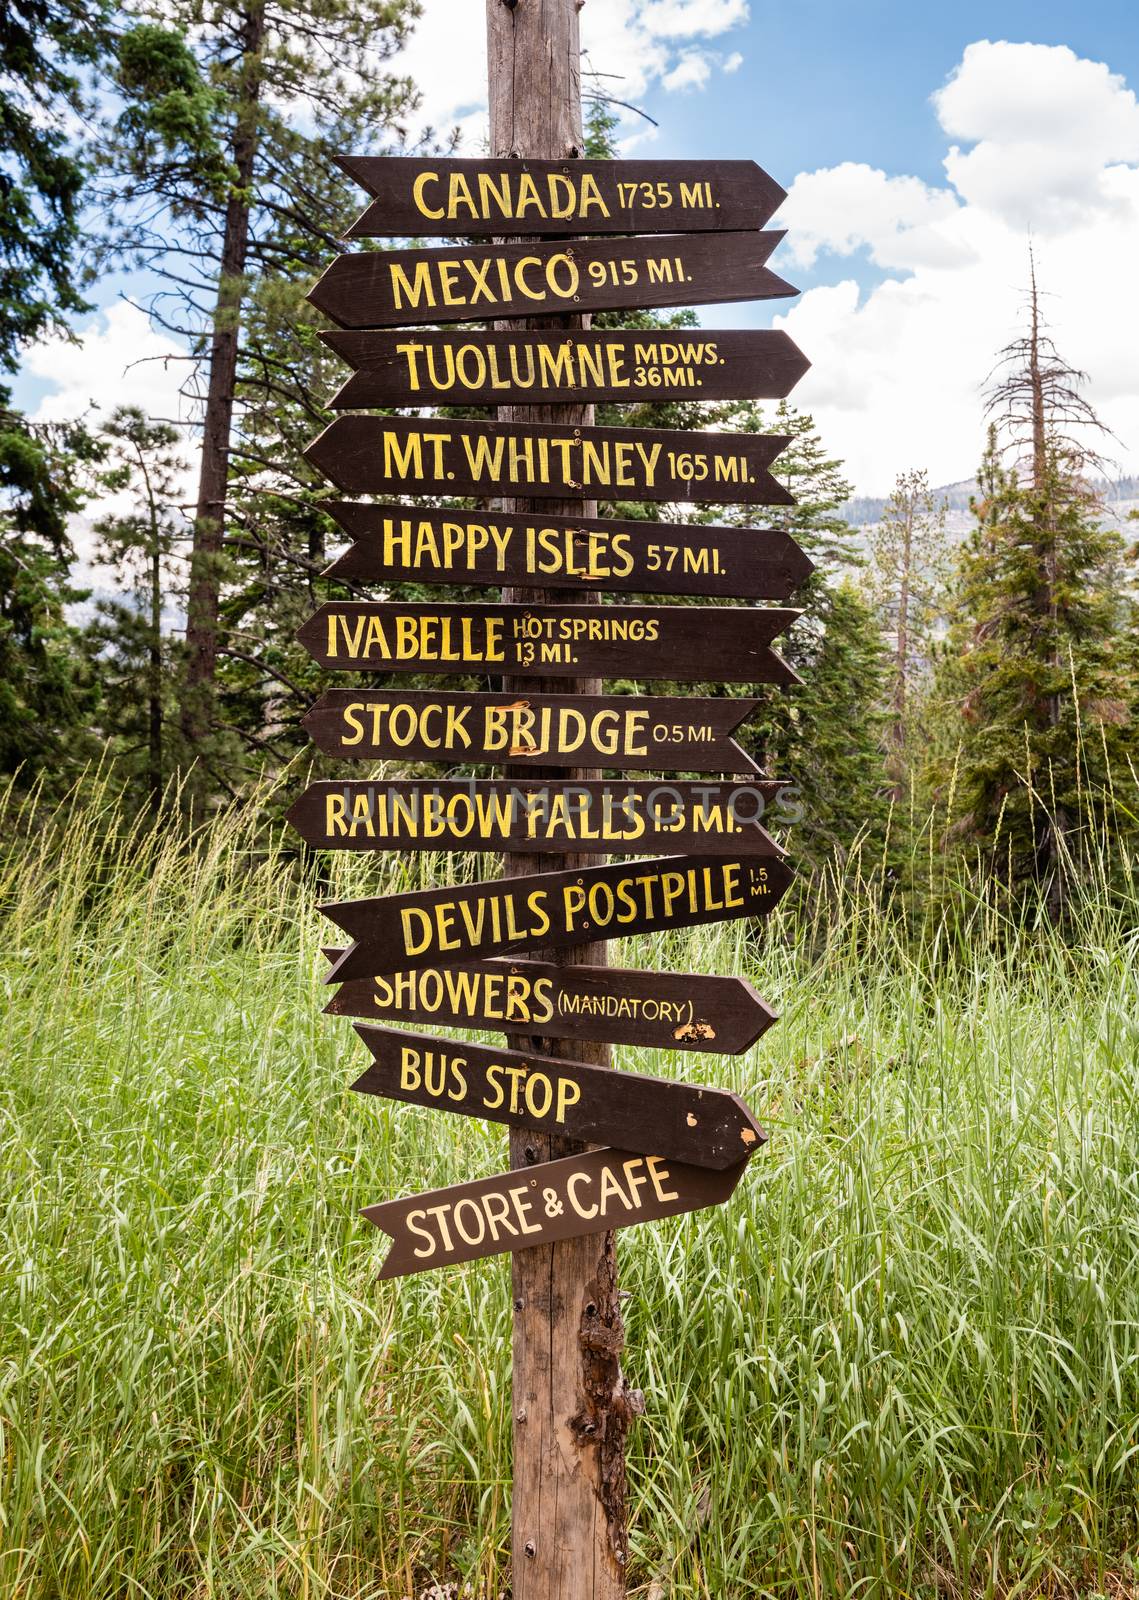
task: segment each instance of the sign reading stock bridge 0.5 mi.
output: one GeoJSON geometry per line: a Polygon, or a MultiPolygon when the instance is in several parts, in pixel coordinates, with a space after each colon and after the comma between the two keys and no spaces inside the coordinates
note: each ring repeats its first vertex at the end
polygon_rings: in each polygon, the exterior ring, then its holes
{"type": "MultiPolygon", "coordinates": [[[[694,1052],[745,1050],[777,1017],[742,978],[560,965],[533,952],[770,913],[792,877],[765,823],[788,784],[763,774],[732,736],[754,702],[574,693],[574,677],[794,685],[798,678],[772,645],[799,613],[778,607],[329,600],[298,635],[321,666],[357,673],[477,676],[491,681],[483,694],[377,687],[328,690],[304,720],[322,750],[345,759],[721,775],[721,781],[523,778],[345,780],[315,784],[294,803],[289,819],[311,845],[339,850],[494,850],[627,856],[623,862],[327,904],[322,910],[353,942],[329,952],[330,1012],[385,1025],[361,1029],[375,1062],[353,1087],[393,1100],[616,1147],[369,1208],[364,1214],[393,1238],[383,1277],[690,1211],[728,1199],[762,1134],[744,1104],[723,1091],[595,1067],[541,1053],[538,1039],[599,1040],[694,1052]],[[491,1029],[534,1041],[535,1055],[398,1030],[391,1023],[491,1029]],[[498,677],[570,679],[558,694],[496,690],[498,677]]],[[[760,330],[492,328],[495,320],[783,297],[797,293],[766,265],[782,234],[763,230],[785,194],[756,164],[346,157],[340,162],[374,197],[349,236],[436,237],[446,245],[361,251],[334,259],[309,296],[339,327],[322,335],[352,370],[332,408],[784,398],[808,362],[785,333],[760,330]]],[[[476,508],[326,502],[351,541],[326,574],[343,580],[788,601],[813,568],[786,530],[485,510],[494,498],[789,506],[793,499],[771,473],[787,436],[343,414],[308,447],[306,457],[346,495],[468,497],[476,508]]]]}

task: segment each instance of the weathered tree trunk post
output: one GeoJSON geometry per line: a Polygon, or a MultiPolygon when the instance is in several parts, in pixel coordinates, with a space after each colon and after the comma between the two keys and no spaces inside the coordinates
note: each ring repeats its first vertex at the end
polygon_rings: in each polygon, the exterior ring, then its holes
{"type": "MultiPolygon", "coordinates": [[[[514,1474],[512,1540],[514,1600],[612,1600],[626,1593],[625,1435],[640,1398],[627,1390],[619,1368],[624,1336],[618,1298],[614,1237],[606,1233],[513,1254],[513,1402],[514,1474]]],[[[582,153],[578,12],[584,0],[487,0],[491,155],[497,157],[576,160],[582,153]]],[[[510,1133],[511,1166],[520,1167],[573,1153],[580,1145],[523,1131],[510,1133]]],[[[593,407],[579,404],[498,409],[499,419],[585,425],[593,422],[593,407]]],[[[606,1044],[511,1038],[512,1046],[610,1065],[606,1044]]],[[[598,864],[596,856],[506,856],[506,875],[598,864]]],[[[596,679],[523,680],[505,684],[523,695],[538,692],[597,693],[603,685],[596,679]]],[[[561,602],[601,603],[598,593],[507,589],[503,600],[536,605],[561,602]]],[[[595,517],[595,502],[507,502],[511,511],[595,517]]],[[[605,943],[547,954],[544,958],[577,964],[605,964],[605,943]]],[[[526,780],[546,775],[573,780],[601,775],[593,770],[540,774],[527,767],[526,780]]],[[[545,324],[563,329],[585,326],[582,318],[559,318],[545,324]]]]}

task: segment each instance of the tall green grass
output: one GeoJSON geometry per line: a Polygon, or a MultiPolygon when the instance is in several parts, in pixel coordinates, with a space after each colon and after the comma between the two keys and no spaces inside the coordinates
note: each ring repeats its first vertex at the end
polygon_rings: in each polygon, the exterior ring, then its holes
{"type": "MultiPolygon", "coordinates": [[[[386,1285],[374,1281],[386,1242],[356,1215],[362,1203],[501,1169],[503,1131],[347,1092],[366,1055],[345,1021],[321,1017],[322,923],[311,875],[234,813],[217,819],[190,851],[173,823],[130,825],[98,791],[76,810],[4,810],[4,1072],[0,1087],[0,1593],[25,1600],[310,1597],[399,1600],[437,1577],[497,1593],[507,1580],[510,1461],[508,1269],[504,1258],[386,1285]]],[[[954,934],[931,929],[919,954],[851,872],[830,885],[813,926],[778,913],[757,946],[738,925],[630,946],[633,964],[749,974],[784,1014],[780,1025],[740,1059],[620,1051],[621,1065],[728,1085],[744,1093],[773,1135],[727,1208],[622,1234],[630,1378],[648,1400],[630,1447],[635,1589],[673,1597],[1062,1595],[1135,1592],[1139,1463],[1139,962],[1126,906],[1096,898],[1076,908],[1065,944],[1042,929],[1016,935],[964,881],[954,934]]],[[[450,864],[334,863],[337,893],[448,871],[450,864]]]]}

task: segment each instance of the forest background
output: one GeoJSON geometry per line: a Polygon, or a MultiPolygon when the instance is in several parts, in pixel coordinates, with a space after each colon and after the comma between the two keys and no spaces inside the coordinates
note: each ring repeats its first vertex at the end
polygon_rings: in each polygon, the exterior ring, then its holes
{"type": "MultiPolygon", "coordinates": [[[[455,149],[453,134],[417,126],[417,85],[391,65],[419,17],[407,0],[83,9],[60,0],[15,0],[0,21],[0,188],[0,726],[10,1081],[2,1093],[8,1214],[3,1284],[13,1306],[0,1412],[10,1445],[0,1486],[0,1578],[9,1593],[118,1593],[124,1570],[147,1592],[403,1593],[430,1576],[496,1584],[506,1540],[503,1310],[478,1293],[491,1269],[378,1298],[350,1229],[353,1200],[452,1180],[491,1159],[482,1130],[416,1138],[406,1113],[349,1106],[342,1052],[317,1042],[320,930],[312,904],[327,883],[415,882],[490,866],[474,860],[332,863],[308,855],[280,819],[310,773],[332,776],[300,725],[322,682],[294,632],[321,600],[357,591],[322,578],[339,539],[302,453],[341,377],[304,295],[363,202],[330,155],[455,149]],[[145,286],[149,316],[182,345],[193,424],[126,405],[59,422],[33,421],[12,399],[37,342],[72,330],[109,273],[145,286]]],[[[1022,318],[977,376],[976,480],[939,491],[920,458],[897,461],[892,495],[859,500],[822,427],[796,403],[607,407],[598,421],[791,433],[776,468],[794,507],[669,508],[669,518],[786,527],[816,563],[785,651],[805,682],[793,695],[765,695],[742,739],[763,765],[799,786],[803,819],[783,838],[800,876],[761,944],[720,935],[674,941],[669,968],[748,972],[786,1011],[780,1030],[718,1079],[750,1093],[783,1145],[732,1228],[700,1218],[638,1238],[632,1271],[660,1402],[637,1447],[638,1574],[735,1594],[867,1582],[925,1590],[1086,1592],[1132,1584],[1139,1404],[1134,851],[1139,833],[1139,556],[1125,456],[1048,327],[1047,262],[1024,231],[1022,318]],[[742,1405],[783,1459],[724,1445],[725,1418],[742,1405]],[[754,1309],[729,1344],[709,1300],[754,1309]]],[[[598,75],[590,88],[589,153],[613,156],[625,129],[612,80],[598,75]]],[[[599,316],[595,325],[688,327],[693,314],[599,316]]],[[[654,507],[620,502],[600,514],[652,518],[654,507]]]]}

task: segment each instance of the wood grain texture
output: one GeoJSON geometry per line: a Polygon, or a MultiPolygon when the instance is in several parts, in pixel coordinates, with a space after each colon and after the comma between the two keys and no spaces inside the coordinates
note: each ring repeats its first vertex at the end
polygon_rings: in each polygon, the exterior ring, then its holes
{"type": "Polygon", "coordinates": [[[654,855],[664,851],[774,858],[784,853],[761,823],[778,792],[779,783],[598,780],[341,780],[316,781],[290,805],[285,819],[310,846],[322,849],[361,851],[509,851],[536,854],[565,849],[589,855],[654,855]]]}
{"type": "Polygon", "coordinates": [[[788,532],[775,528],[737,528],[544,515],[520,517],[493,512],[425,509],[330,499],[319,508],[331,515],[354,541],[326,570],[325,576],[348,580],[480,586],[595,588],[602,583],[607,591],[787,600],[815,568],[788,532]]]}
{"type": "Polygon", "coordinates": [[[790,441],[789,435],[725,434],[626,427],[597,428],[565,424],[394,418],[352,414],[339,416],[303,451],[307,461],[347,494],[410,493],[483,496],[507,494],[556,499],[576,495],[682,502],[790,505],[794,498],[767,470],[790,441]]]}
{"type": "Polygon", "coordinates": [[[563,948],[599,940],[770,914],[793,880],[791,870],[779,859],[748,860],[727,858],[674,856],[629,864],[613,864],[535,873],[470,884],[321,904],[322,913],[354,941],[327,975],[328,984],[490,955],[505,956],[563,948]]]}
{"type": "Polygon", "coordinates": [[[331,410],[367,407],[523,403],[539,398],[630,403],[674,399],[706,400],[786,397],[811,364],[783,330],[702,331],[698,330],[628,331],[436,331],[419,329],[409,332],[335,330],[321,333],[322,340],[356,370],[329,402],[331,410]]]}
{"type": "Polygon", "coordinates": [[[431,1109],[588,1142],[615,1141],[619,1148],[721,1170],[749,1157],[767,1137],[739,1096],[730,1091],[500,1047],[468,1043],[397,1029],[355,1024],[355,1030],[373,1056],[373,1063],[351,1086],[354,1091],[431,1109]]]}
{"type": "Polygon", "coordinates": [[[306,297],[314,307],[343,328],[364,329],[585,313],[795,297],[800,292],[764,264],[784,236],[782,231],[715,235],[674,235],[655,239],[579,240],[551,243],[473,245],[413,250],[373,250],[336,256],[306,297]]]}
{"type": "Polygon", "coordinates": [[[698,607],[480,605],[390,602],[325,602],[299,630],[296,638],[319,664],[330,669],[427,674],[486,672],[541,678],[556,670],[644,680],[707,681],[796,684],[799,677],[769,645],[802,614],[786,608],[718,607],[713,613],[698,607]]]}
{"type": "Polygon", "coordinates": [[[467,237],[629,233],[642,234],[763,228],[785,198],[785,191],[755,162],[743,160],[561,160],[343,156],[336,157],[339,166],[375,199],[347,231],[347,237],[467,237]]]}
{"type": "MultiPolygon", "coordinates": [[[[737,977],[661,972],[493,958],[486,960],[350,980],[341,984],[324,1009],[328,1014],[384,1021],[507,1031],[533,1042],[554,1031],[563,1045],[570,1040],[606,1041],[662,1049],[737,1054],[747,1049],[779,1018],[747,981],[737,977]]],[[[323,953],[335,963],[344,951],[330,946],[323,953]]]]}
{"type": "Polygon", "coordinates": [[[521,768],[601,766],[627,771],[688,771],[759,775],[754,759],[730,736],[756,707],[757,701],[731,698],[521,694],[342,689],[326,691],[304,716],[303,724],[321,751],[342,759],[420,761],[489,765],[510,762],[521,775],[521,768]]]}

